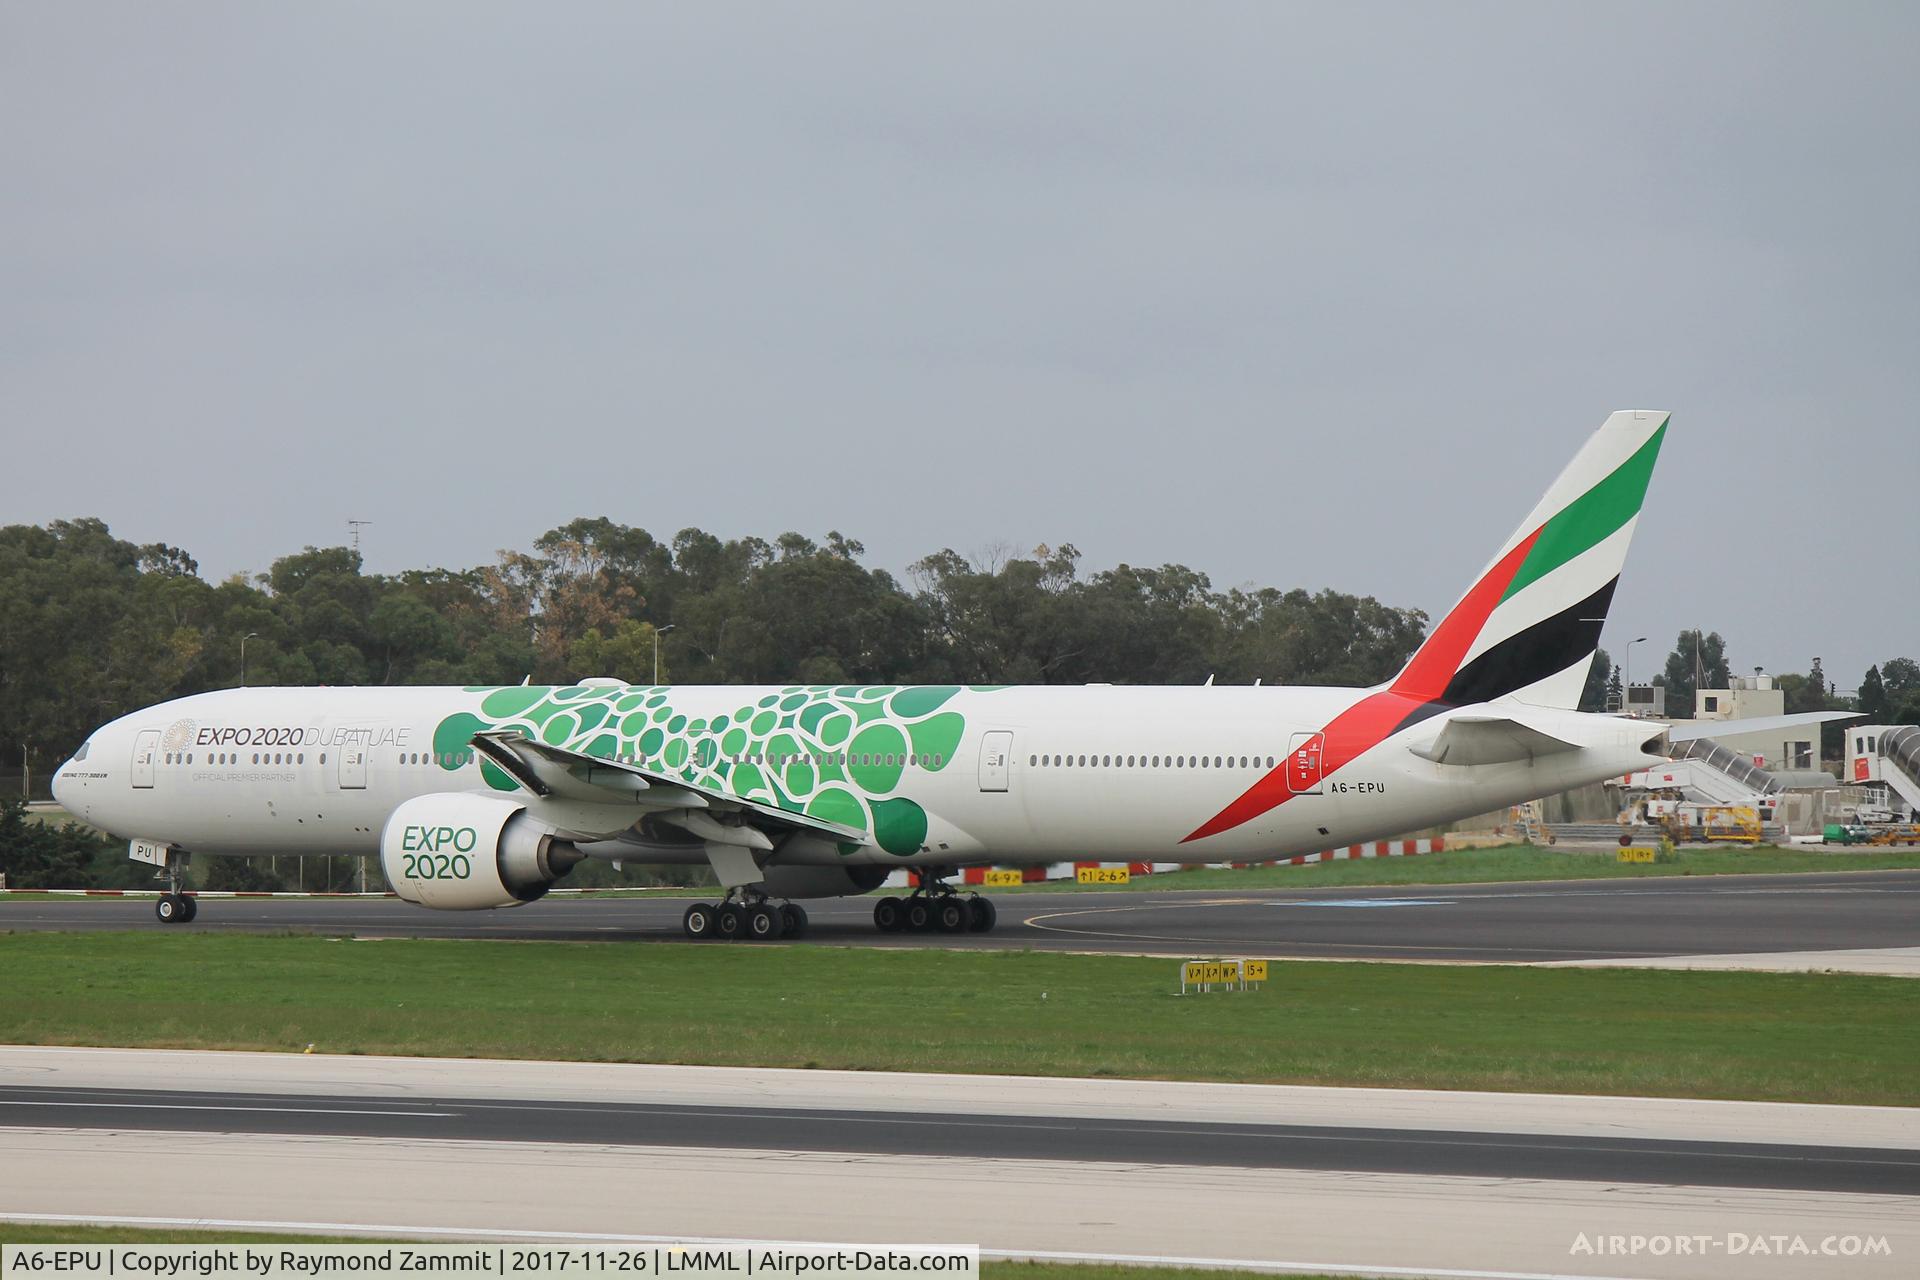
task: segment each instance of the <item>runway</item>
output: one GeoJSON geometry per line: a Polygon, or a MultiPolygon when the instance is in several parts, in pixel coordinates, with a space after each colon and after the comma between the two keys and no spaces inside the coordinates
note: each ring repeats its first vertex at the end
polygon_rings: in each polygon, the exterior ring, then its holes
{"type": "Polygon", "coordinates": [[[940,1111],[912,1117],[893,1111],[516,1100],[388,1098],[166,1090],[91,1090],[0,1087],[0,1122],[10,1126],[394,1139],[794,1150],[856,1154],[1296,1169],[1499,1178],[1526,1178],[1920,1195],[1920,1153],[1826,1145],[1799,1145],[1788,1152],[1769,1144],[1263,1124],[992,1115],[940,1111]]]}
{"type": "MultiPolygon", "coordinates": [[[[1537,963],[1814,953],[1802,967],[1845,967],[1820,961],[1823,954],[1857,949],[1889,953],[1920,947],[1920,870],[1366,888],[1306,888],[1295,890],[1010,894],[997,897],[1000,927],[990,935],[882,935],[871,924],[871,898],[809,901],[810,942],[833,945],[1035,949],[1114,953],[1537,963]]],[[[303,932],[360,937],[438,937],[637,942],[683,941],[678,924],[688,898],[553,898],[510,911],[435,913],[394,900],[207,900],[188,931],[303,932]]],[[[140,900],[0,901],[0,930],[158,929],[150,903],[140,900]]]]}
{"type": "Polygon", "coordinates": [[[864,1242],[979,1241],[995,1256],[1084,1254],[1202,1258],[1335,1271],[1390,1267],[1455,1274],[1705,1276],[1754,1274],[1752,1260],[1705,1256],[1568,1261],[1581,1232],[1848,1233],[1887,1237],[1891,1257],[1799,1260],[1781,1275],[1892,1275],[1920,1249],[1920,1111],[1888,1108],[1117,1081],[43,1048],[0,1048],[0,1217],[145,1217],[454,1234],[659,1234],[864,1242]]]}

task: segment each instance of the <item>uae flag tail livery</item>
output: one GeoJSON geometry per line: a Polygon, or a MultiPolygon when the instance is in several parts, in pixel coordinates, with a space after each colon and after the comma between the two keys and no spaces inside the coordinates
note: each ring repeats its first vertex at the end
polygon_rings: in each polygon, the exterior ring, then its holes
{"type": "Polygon", "coordinates": [[[1433,743],[1408,743],[1413,753],[1439,763],[1466,765],[1510,762],[1558,749],[1578,749],[1581,721],[1617,718],[1579,716],[1576,710],[1667,428],[1667,412],[1632,410],[1613,413],[1589,439],[1394,680],[1367,692],[1327,724],[1311,761],[1294,756],[1185,838],[1189,842],[1234,829],[1270,811],[1300,791],[1302,770],[1318,782],[1389,739],[1443,715],[1449,717],[1433,743]]]}

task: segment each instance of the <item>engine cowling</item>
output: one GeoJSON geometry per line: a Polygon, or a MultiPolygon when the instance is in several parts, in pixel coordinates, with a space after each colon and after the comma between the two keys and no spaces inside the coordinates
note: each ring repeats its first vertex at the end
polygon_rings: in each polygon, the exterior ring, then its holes
{"type": "Polygon", "coordinates": [[[864,894],[878,888],[886,879],[889,867],[874,865],[776,865],[764,867],[764,889],[771,896],[781,898],[824,898],[864,894]]]}
{"type": "Polygon", "coordinates": [[[403,900],[441,910],[474,910],[516,906],[539,899],[584,856],[549,827],[528,816],[523,805],[507,798],[467,793],[437,793],[410,799],[394,809],[381,833],[381,862],[386,878],[403,900]]]}

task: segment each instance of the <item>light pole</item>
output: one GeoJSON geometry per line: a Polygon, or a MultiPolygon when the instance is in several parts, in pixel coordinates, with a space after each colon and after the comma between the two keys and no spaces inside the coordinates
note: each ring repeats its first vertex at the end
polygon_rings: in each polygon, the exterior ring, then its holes
{"type": "Polygon", "coordinates": [[[660,660],[660,638],[665,632],[673,630],[676,624],[668,624],[667,626],[655,628],[653,637],[654,643],[654,656],[653,685],[658,686],[660,682],[659,664],[660,660]]]}
{"type": "Polygon", "coordinates": [[[1626,702],[1622,709],[1630,714],[1631,707],[1630,682],[1630,669],[1631,649],[1633,645],[1648,640],[1644,636],[1629,641],[1625,648],[1622,666],[1623,698],[1626,702]]]}
{"type": "Polygon", "coordinates": [[[247,669],[246,646],[248,641],[258,636],[257,632],[249,633],[241,638],[240,647],[241,664],[240,681],[241,687],[246,687],[247,681],[247,669]]]}

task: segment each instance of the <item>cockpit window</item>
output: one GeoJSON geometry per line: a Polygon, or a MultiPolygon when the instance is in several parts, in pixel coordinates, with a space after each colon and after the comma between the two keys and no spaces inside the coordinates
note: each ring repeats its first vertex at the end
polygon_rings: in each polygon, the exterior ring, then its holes
{"type": "Polygon", "coordinates": [[[85,761],[89,753],[91,744],[90,740],[81,744],[71,758],[73,762],[80,762],[85,761]]]}

